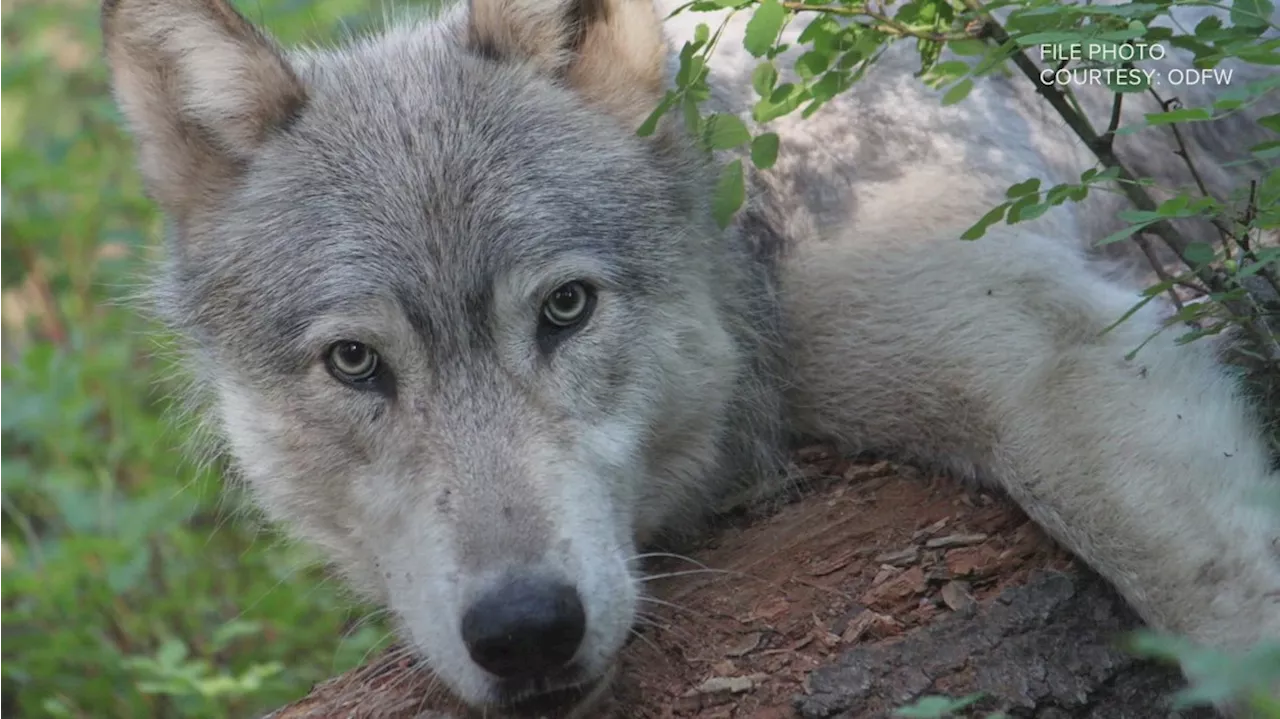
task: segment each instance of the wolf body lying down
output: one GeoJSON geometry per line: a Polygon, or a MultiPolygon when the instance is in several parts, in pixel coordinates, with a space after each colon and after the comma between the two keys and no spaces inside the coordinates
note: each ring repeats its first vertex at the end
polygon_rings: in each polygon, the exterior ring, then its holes
{"type": "MultiPolygon", "coordinates": [[[[634,133],[666,90],[673,58],[658,11],[646,0],[476,0],[333,49],[284,53],[222,0],[107,0],[103,27],[118,100],[137,141],[142,173],[171,223],[170,254],[155,296],[162,315],[190,340],[190,366],[237,469],[266,512],[323,549],[356,589],[393,609],[406,637],[454,692],[478,708],[588,692],[601,684],[633,624],[642,586],[636,554],[646,540],[688,526],[723,493],[778,483],[788,442],[797,436],[929,463],[1006,491],[1044,528],[1113,583],[1151,625],[1229,648],[1280,636],[1280,522],[1261,497],[1275,484],[1259,425],[1207,342],[1178,347],[1164,335],[1125,361],[1161,318],[1155,303],[1106,335],[1101,332],[1136,301],[1136,288],[1109,277],[1085,248],[1117,228],[1122,199],[1106,191],[969,243],[955,238],[1019,180],[1072,181],[1094,161],[1022,77],[985,79],[963,103],[946,108],[910,74],[917,62],[910,45],[894,48],[864,81],[809,120],[777,120],[783,151],[775,168],[752,177],[749,203],[729,232],[719,230],[709,210],[715,170],[670,119],[648,139],[634,133]]],[[[1190,132],[1193,153],[1215,191],[1232,186],[1226,163],[1261,137],[1244,116],[1190,132]]],[[[752,67],[735,20],[712,63],[713,109],[748,113],[752,67]]],[[[1152,132],[1121,138],[1120,153],[1140,173],[1183,182],[1168,136],[1152,132]]],[[[684,14],[665,31],[679,43],[710,17],[684,14]]],[[[1103,121],[1110,104],[1104,88],[1077,88],[1103,121]]],[[[1130,97],[1127,120],[1154,109],[1143,96],[1130,97]]]]}

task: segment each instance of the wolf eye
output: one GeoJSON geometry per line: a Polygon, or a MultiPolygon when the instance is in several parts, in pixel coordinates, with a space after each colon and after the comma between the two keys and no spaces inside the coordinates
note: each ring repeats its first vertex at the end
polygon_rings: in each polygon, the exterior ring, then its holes
{"type": "Polygon", "coordinates": [[[582,282],[574,281],[562,285],[554,290],[544,303],[542,313],[545,320],[556,328],[566,328],[579,323],[585,319],[591,308],[592,295],[588,289],[582,282]]]}
{"type": "Polygon", "coordinates": [[[590,315],[594,307],[596,296],[592,287],[580,281],[573,281],[561,285],[551,292],[543,302],[540,321],[537,329],[536,338],[538,345],[543,352],[549,354],[564,340],[576,332],[590,315]]]}
{"type": "Polygon", "coordinates": [[[378,353],[363,343],[343,340],[330,346],[327,357],[327,364],[330,371],[337,379],[350,383],[364,382],[371,379],[378,373],[380,362],[378,353]]]}

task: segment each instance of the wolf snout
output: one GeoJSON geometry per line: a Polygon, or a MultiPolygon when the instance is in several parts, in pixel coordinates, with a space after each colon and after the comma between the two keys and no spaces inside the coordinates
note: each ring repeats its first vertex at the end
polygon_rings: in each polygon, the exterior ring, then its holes
{"type": "Polygon", "coordinates": [[[462,637],[472,659],[478,666],[502,679],[525,678],[554,672],[568,664],[576,654],[586,631],[585,610],[577,589],[567,582],[542,577],[518,575],[509,577],[478,598],[464,613],[461,626],[462,637]]]}

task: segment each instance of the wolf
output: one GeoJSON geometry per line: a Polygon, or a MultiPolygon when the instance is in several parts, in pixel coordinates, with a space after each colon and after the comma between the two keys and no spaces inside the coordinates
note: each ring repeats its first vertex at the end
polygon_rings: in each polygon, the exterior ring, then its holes
{"type": "MultiPolygon", "coordinates": [[[[787,117],[767,125],[782,138],[777,165],[750,175],[747,206],[722,230],[711,207],[719,158],[708,158],[679,120],[665,119],[649,137],[636,132],[669,87],[677,49],[707,17],[644,0],[472,0],[443,7],[334,47],[285,50],[223,0],[105,0],[101,20],[116,99],[136,142],[140,171],[169,224],[167,254],[154,291],[155,309],[185,341],[187,365],[236,472],[268,515],[320,548],[357,591],[392,610],[407,640],[451,691],[476,709],[579,711],[603,687],[644,596],[639,551],[656,538],[692,529],[723,496],[778,489],[790,445],[803,438],[928,465],[1005,492],[1050,534],[1113,584],[1149,625],[1232,651],[1280,634],[1280,518],[1264,497],[1277,487],[1262,426],[1216,345],[1158,337],[1126,360],[1169,312],[1156,301],[1104,333],[1138,298],[1137,287],[1089,246],[1119,228],[1123,197],[1103,191],[967,243],[958,235],[1024,178],[1073,182],[1095,159],[1022,77],[989,76],[961,103],[947,107],[917,78],[912,47],[896,44],[856,87],[807,120],[787,117]]],[[[1207,186],[1222,193],[1254,166],[1234,162],[1263,132],[1243,114],[1186,132],[1207,186]]],[[[743,18],[730,19],[711,65],[711,109],[750,118],[752,57],[742,48],[743,18]]],[[[1137,173],[1186,183],[1169,136],[1152,131],[1117,138],[1118,153],[1137,173]]],[[[1076,87],[1086,108],[1106,119],[1111,99],[1105,88],[1076,87]]],[[[1154,101],[1132,96],[1123,117],[1139,121],[1154,101]]],[[[1222,87],[1175,90],[1187,103],[1210,97],[1222,87]]]]}

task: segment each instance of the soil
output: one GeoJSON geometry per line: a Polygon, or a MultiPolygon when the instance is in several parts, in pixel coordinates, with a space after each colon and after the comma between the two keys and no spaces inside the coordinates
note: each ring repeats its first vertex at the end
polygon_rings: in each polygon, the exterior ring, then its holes
{"type": "MultiPolygon", "coordinates": [[[[762,719],[888,716],[891,710],[929,693],[960,697],[981,692],[971,717],[999,709],[1014,717],[1061,719],[1065,717],[1212,717],[1212,712],[1172,712],[1165,698],[1181,684],[1176,671],[1134,660],[1117,647],[1116,639],[1139,623],[1113,592],[1050,540],[1006,499],[888,462],[847,461],[816,447],[799,451],[796,461],[805,480],[803,495],[766,513],[756,509],[725,517],[699,545],[680,550],[691,559],[661,558],[652,565],[650,586],[658,602],[644,606],[642,625],[624,652],[610,700],[599,714],[628,719],[762,719]]],[[[308,697],[271,715],[269,719],[460,717],[466,715],[407,653],[393,649],[368,665],[316,687],[308,697]]]]}

